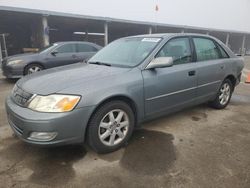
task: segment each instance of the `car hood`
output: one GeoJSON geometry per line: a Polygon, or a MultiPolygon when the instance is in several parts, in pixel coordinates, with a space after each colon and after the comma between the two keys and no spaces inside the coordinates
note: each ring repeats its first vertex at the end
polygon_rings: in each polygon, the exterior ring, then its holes
{"type": "Polygon", "coordinates": [[[20,87],[24,90],[30,93],[35,94],[46,95],[54,93],[60,93],[61,90],[74,86],[79,85],[83,88],[85,84],[94,83],[91,81],[97,81],[101,80],[105,77],[113,76],[130,70],[130,68],[111,67],[107,66],[99,65],[94,65],[82,63],[77,63],[77,64],[65,66],[60,67],[42,71],[34,74],[26,76],[21,79],[17,82],[18,87],[20,87]]]}
{"type": "Polygon", "coordinates": [[[39,53],[25,53],[23,54],[19,54],[7,57],[7,58],[4,59],[7,61],[16,60],[21,59],[21,60],[29,58],[31,58],[39,56],[39,53]]]}

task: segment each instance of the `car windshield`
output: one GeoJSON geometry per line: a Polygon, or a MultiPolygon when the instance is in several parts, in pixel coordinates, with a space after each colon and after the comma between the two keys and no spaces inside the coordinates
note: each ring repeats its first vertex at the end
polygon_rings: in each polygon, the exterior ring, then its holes
{"type": "Polygon", "coordinates": [[[134,37],[132,38],[125,38],[117,40],[111,43],[107,46],[101,50],[94,56],[89,60],[89,63],[102,64],[107,64],[111,66],[132,67],[136,66],[142,62],[152,51],[161,40],[161,38],[151,37],[148,38],[144,37],[134,37]]]}
{"type": "Polygon", "coordinates": [[[38,53],[43,53],[48,51],[58,45],[59,44],[53,43],[55,44],[51,44],[43,48],[39,49],[38,53]]]}

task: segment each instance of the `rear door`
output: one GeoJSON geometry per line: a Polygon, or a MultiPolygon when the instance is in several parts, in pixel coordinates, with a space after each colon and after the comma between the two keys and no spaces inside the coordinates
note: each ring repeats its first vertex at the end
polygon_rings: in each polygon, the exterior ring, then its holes
{"type": "Polygon", "coordinates": [[[76,44],[77,49],[77,53],[78,57],[82,60],[81,61],[87,60],[93,56],[98,50],[98,49],[93,46],[89,44],[79,43],[76,44]]]}
{"type": "Polygon", "coordinates": [[[225,64],[228,57],[228,56],[225,51],[221,48],[217,42],[210,38],[202,37],[193,37],[193,41],[195,49],[197,62],[197,77],[198,81],[197,92],[198,102],[203,102],[208,100],[216,94],[217,94],[219,88],[222,82],[225,77],[226,72],[225,68],[226,68],[225,64]]]}
{"type": "Polygon", "coordinates": [[[47,63],[48,67],[53,67],[67,65],[79,62],[80,61],[80,57],[78,56],[76,48],[76,44],[74,43],[67,43],[69,44],[64,44],[60,46],[53,51],[57,52],[53,54],[53,53],[48,54],[47,63]]]}
{"type": "Polygon", "coordinates": [[[192,104],[194,103],[196,96],[197,79],[196,70],[196,64],[194,61],[189,37],[178,37],[169,40],[158,53],[155,57],[173,57],[174,61],[174,65],[172,67],[158,68],[150,70],[143,70],[142,73],[144,80],[145,109],[145,113],[147,117],[153,116],[157,116],[163,113],[167,113],[192,104]]]}

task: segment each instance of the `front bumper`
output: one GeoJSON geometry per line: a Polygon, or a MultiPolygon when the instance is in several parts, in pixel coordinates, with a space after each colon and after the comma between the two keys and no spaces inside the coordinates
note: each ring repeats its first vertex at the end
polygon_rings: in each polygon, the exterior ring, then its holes
{"type": "Polygon", "coordinates": [[[12,101],[9,96],[6,100],[6,109],[9,123],[15,134],[24,141],[28,143],[37,145],[46,146],[51,146],[71,144],[83,143],[84,141],[85,132],[89,118],[94,109],[94,106],[90,107],[87,107],[76,109],[70,112],[62,113],[46,113],[36,112],[26,108],[21,107],[17,105],[12,101]],[[57,136],[53,140],[47,141],[37,141],[29,140],[30,134],[33,132],[56,132],[57,136]]]}
{"type": "Polygon", "coordinates": [[[23,71],[24,71],[22,67],[13,67],[6,65],[2,65],[2,71],[4,76],[8,78],[21,78],[23,75],[23,71]]]}

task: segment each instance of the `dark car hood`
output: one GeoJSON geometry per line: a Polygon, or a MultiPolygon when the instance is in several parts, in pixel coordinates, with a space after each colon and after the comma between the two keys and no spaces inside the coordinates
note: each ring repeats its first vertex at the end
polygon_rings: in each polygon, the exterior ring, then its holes
{"type": "Polygon", "coordinates": [[[60,67],[47,70],[36,73],[24,77],[17,82],[17,85],[26,91],[34,94],[47,95],[53,93],[59,92],[61,90],[77,85],[82,85],[83,88],[85,84],[89,84],[93,80],[97,81],[102,79],[105,77],[111,76],[125,72],[131,69],[127,68],[112,67],[100,65],[93,65],[81,63],[77,63],[77,64],[65,66],[60,67]]]}
{"type": "Polygon", "coordinates": [[[5,64],[10,61],[17,60],[23,60],[25,62],[28,60],[29,61],[33,59],[38,59],[40,54],[38,53],[27,53],[23,54],[19,54],[11,56],[9,56],[5,58],[4,57],[3,64],[5,64]]]}
{"type": "Polygon", "coordinates": [[[9,56],[6,58],[4,58],[8,61],[9,60],[24,59],[37,56],[40,54],[38,53],[26,53],[22,54],[19,54],[11,56],[9,56]]]}

